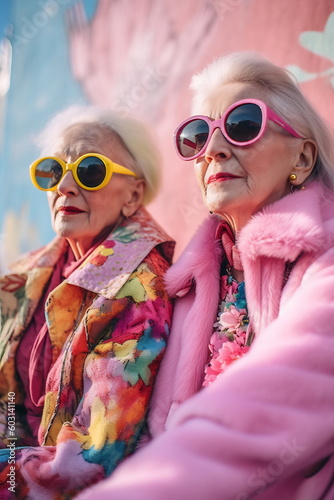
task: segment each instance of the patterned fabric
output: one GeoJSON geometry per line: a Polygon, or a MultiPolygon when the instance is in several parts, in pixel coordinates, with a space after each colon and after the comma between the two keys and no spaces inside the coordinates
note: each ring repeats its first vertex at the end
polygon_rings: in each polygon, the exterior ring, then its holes
{"type": "Polygon", "coordinates": [[[243,271],[243,266],[241,260],[240,253],[235,243],[235,236],[227,221],[222,220],[217,227],[216,234],[216,239],[221,240],[224,249],[225,255],[230,267],[235,267],[233,268],[239,271],[243,271]]]}
{"type": "Polygon", "coordinates": [[[14,267],[15,274],[3,277],[0,282],[1,329],[0,342],[0,385],[2,400],[0,422],[4,449],[0,451],[0,498],[62,499],[71,498],[81,489],[109,475],[120,461],[134,450],[143,426],[154,381],[166,344],[171,318],[171,302],[165,291],[162,278],[171,261],[174,244],[143,208],[110,235],[107,239],[90,254],[86,261],[49,295],[46,306],[46,316],[52,349],[52,366],[47,380],[45,401],[41,426],[39,430],[39,446],[15,449],[15,465],[9,464],[13,456],[12,444],[19,445],[29,443],[29,432],[17,406],[14,431],[8,424],[13,394],[17,405],[22,404],[23,396],[15,369],[15,351],[48,282],[55,264],[67,247],[67,242],[57,237],[50,245],[24,259],[14,267]]]}
{"type": "MultiPolygon", "coordinates": [[[[203,386],[208,386],[222,374],[226,369],[230,365],[247,353],[254,339],[254,335],[252,332],[248,314],[245,290],[245,282],[237,283],[231,275],[225,274],[221,278],[220,301],[216,321],[213,326],[213,333],[210,340],[209,347],[210,359],[205,368],[205,377],[203,382],[203,386]]],[[[283,281],[284,287],[292,270],[296,262],[291,263],[287,263],[283,281]]],[[[222,224],[220,224],[216,232],[222,240],[225,252],[227,247],[221,234],[221,228],[222,224]]],[[[231,260],[227,258],[230,265],[232,265],[231,260]]],[[[240,258],[237,258],[237,262],[241,263],[240,258]]],[[[238,270],[242,270],[241,264],[238,270]]],[[[223,226],[225,230],[225,223],[223,226]]]]}
{"type": "Polygon", "coordinates": [[[224,274],[221,279],[221,300],[218,310],[217,320],[214,324],[214,331],[209,342],[210,360],[205,369],[205,378],[202,386],[208,386],[222,374],[226,369],[230,365],[245,354],[248,351],[253,338],[250,331],[245,292],[245,286],[244,282],[238,283],[230,276],[224,274]]]}

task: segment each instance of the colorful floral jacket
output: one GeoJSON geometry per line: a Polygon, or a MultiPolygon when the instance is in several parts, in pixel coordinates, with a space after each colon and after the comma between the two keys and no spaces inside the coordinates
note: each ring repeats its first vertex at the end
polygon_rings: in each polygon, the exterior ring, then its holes
{"type": "Polygon", "coordinates": [[[120,461],[133,451],[143,426],[154,381],[165,347],[170,326],[172,306],[163,284],[163,276],[171,262],[174,244],[143,207],[107,237],[70,276],[51,292],[47,300],[46,315],[52,353],[52,366],[47,379],[45,400],[41,425],[39,431],[39,447],[15,447],[25,435],[24,425],[20,420],[19,409],[23,396],[15,367],[15,352],[50,277],[56,262],[67,248],[67,241],[58,237],[47,246],[25,258],[15,265],[13,274],[2,277],[0,284],[1,331],[0,338],[1,421],[2,443],[6,448],[0,451],[0,498],[54,499],[71,498],[81,489],[109,475],[120,461]]]}

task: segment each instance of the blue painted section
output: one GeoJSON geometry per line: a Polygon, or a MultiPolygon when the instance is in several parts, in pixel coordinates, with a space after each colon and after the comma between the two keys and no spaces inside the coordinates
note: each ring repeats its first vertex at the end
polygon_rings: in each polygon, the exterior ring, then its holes
{"type": "Polygon", "coordinates": [[[0,38],[4,35],[10,19],[10,15],[12,3],[10,0],[3,0],[0,4],[0,38]]]}
{"type": "MultiPolygon", "coordinates": [[[[14,246],[22,253],[46,243],[54,236],[50,223],[50,216],[45,193],[37,191],[30,182],[28,165],[39,155],[34,141],[50,117],[62,108],[74,103],[85,103],[86,99],[79,84],[72,76],[69,57],[68,37],[66,30],[66,11],[75,4],[75,0],[14,0],[0,2],[0,35],[7,34],[12,44],[11,84],[7,95],[2,98],[1,109],[3,116],[3,135],[1,139],[0,162],[0,245],[4,246],[4,238],[12,238],[11,230],[8,233],[8,220],[17,225],[16,242],[14,246]]],[[[84,3],[88,18],[93,15],[98,0],[86,0],[84,3]]]]}

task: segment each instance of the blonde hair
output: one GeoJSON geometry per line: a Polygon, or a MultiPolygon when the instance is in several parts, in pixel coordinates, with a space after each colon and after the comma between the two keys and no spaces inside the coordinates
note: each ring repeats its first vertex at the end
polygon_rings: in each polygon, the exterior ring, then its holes
{"type": "Polygon", "coordinates": [[[191,87],[194,93],[192,107],[194,114],[199,114],[208,99],[223,85],[230,83],[248,83],[262,86],[266,93],[266,103],[292,127],[301,137],[313,139],[316,143],[318,148],[318,153],[315,165],[311,177],[316,178],[326,187],[334,192],[334,161],[333,138],[330,130],[302,93],[292,74],[285,69],[277,66],[259,54],[251,52],[242,52],[240,53],[233,53],[215,60],[200,73],[193,76],[191,87]]]}
{"type": "MultiPolygon", "coordinates": [[[[43,156],[49,156],[53,151],[57,151],[61,143],[64,132],[73,125],[90,124],[94,125],[100,129],[105,129],[109,130],[117,135],[122,145],[129,154],[133,160],[130,165],[124,165],[131,169],[141,178],[145,179],[145,190],[143,203],[147,204],[151,202],[157,194],[160,185],[161,177],[161,158],[153,137],[146,126],[141,122],[129,116],[123,116],[114,111],[94,106],[81,106],[73,105],[57,113],[48,123],[43,131],[37,139],[37,143],[43,156]]],[[[83,130],[83,142],[85,139],[85,133],[83,130]]]]}

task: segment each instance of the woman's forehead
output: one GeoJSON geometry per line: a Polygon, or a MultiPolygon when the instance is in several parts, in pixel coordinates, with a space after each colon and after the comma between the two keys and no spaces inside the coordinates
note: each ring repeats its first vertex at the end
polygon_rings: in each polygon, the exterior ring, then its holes
{"type": "Polygon", "coordinates": [[[122,142],[117,133],[113,131],[109,128],[94,124],[85,123],[83,124],[76,124],[67,128],[60,137],[57,146],[57,154],[61,153],[68,156],[83,154],[86,152],[95,152],[107,155],[108,157],[110,153],[117,151],[117,153],[126,152],[122,142]]]}
{"type": "Polygon", "coordinates": [[[204,114],[213,118],[219,118],[229,106],[240,100],[249,98],[254,99],[266,100],[265,97],[266,93],[264,87],[248,82],[237,82],[235,83],[230,83],[222,85],[213,90],[209,96],[204,100],[202,108],[199,112],[199,114],[204,114]]]}
{"type": "Polygon", "coordinates": [[[101,144],[105,144],[111,141],[114,143],[119,142],[119,138],[117,134],[109,128],[94,124],[86,123],[81,124],[76,124],[71,126],[64,130],[61,136],[65,146],[70,145],[76,142],[83,142],[101,144]]]}

